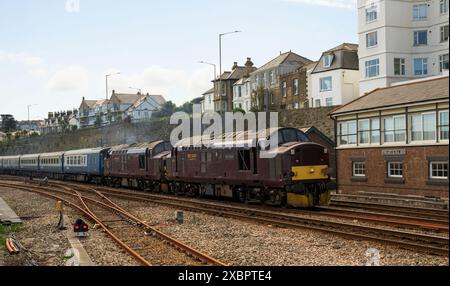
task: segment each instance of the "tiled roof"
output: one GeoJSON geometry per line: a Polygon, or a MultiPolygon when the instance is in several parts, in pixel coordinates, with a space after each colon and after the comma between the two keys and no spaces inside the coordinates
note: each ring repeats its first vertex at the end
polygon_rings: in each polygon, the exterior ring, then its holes
{"type": "Polygon", "coordinates": [[[411,82],[385,88],[379,88],[353,101],[334,110],[331,114],[335,116],[340,114],[375,109],[385,107],[392,107],[400,105],[424,102],[435,100],[444,99],[448,100],[449,96],[449,76],[441,77],[411,82]]]}
{"type": "Polygon", "coordinates": [[[138,94],[126,94],[114,93],[113,96],[114,97],[121,103],[126,104],[133,104],[143,96],[144,95],[138,94]]]}
{"type": "Polygon", "coordinates": [[[341,69],[355,70],[359,70],[358,44],[344,43],[340,45],[323,53],[312,73],[317,73],[324,72],[332,70],[341,69]],[[330,67],[324,67],[324,57],[331,54],[335,56],[330,67]]]}
{"type": "Polygon", "coordinates": [[[294,62],[303,64],[304,65],[311,63],[312,61],[295,53],[291,52],[287,52],[282,54],[274,59],[270,61],[257,70],[256,72],[259,72],[272,69],[275,68],[284,63],[294,62]]]}
{"type": "Polygon", "coordinates": [[[215,92],[215,88],[214,87],[210,89],[209,90],[202,94],[203,95],[213,94],[215,92]]]}

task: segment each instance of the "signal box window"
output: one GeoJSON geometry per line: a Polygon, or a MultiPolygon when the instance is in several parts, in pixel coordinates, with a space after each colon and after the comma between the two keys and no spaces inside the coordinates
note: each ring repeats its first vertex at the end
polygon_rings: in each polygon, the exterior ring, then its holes
{"type": "Polygon", "coordinates": [[[448,180],[448,162],[431,162],[430,165],[430,177],[431,179],[448,180]]]}
{"type": "Polygon", "coordinates": [[[240,150],[239,152],[238,150],[239,166],[239,170],[243,171],[247,171],[251,170],[251,157],[250,150],[240,150]]]}
{"type": "Polygon", "coordinates": [[[353,162],[353,176],[356,177],[365,177],[366,175],[366,169],[365,162],[353,162]]]}
{"type": "Polygon", "coordinates": [[[403,178],[403,163],[401,162],[389,162],[388,165],[388,174],[389,178],[403,178]]]}

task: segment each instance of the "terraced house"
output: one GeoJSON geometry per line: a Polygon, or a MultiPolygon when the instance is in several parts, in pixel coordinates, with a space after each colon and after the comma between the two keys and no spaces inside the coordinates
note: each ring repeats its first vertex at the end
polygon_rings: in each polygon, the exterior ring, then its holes
{"type": "MultiPolygon", "coordinates": [[[[291,91],[295,96],[300,95],[301,87],[306,87],[306,73],[301,70],[313,62],[308,59],[290,51],[279,55],[279,56],[265,64],[250,75],[250,80],[253,92],[252,105],[262,110],[274,111],[291,107],[295,106],[295,102],[288,103],[286,99],[288,96],[288,92],[291,91]],[[287,75],[291,73],[291,77],[287,75]]],[[[300,101],[298,103],[300,107],[300,101]]]]}
{"type": "Polygon", "coordinates": [[[390,87],[377,89],[356,100],[336,109],[331,115],[336,122],[338,186],[342,192],[387,192],[418,195],[448,197],[449,129],[449,76],[441,76],[396,84],[390,87]]]}
{"type": "Polygon", "coordinates": [[[110,100],[86,100],[84,97],[79,109],[78,117],[80,128],[83,128],[93,126],[106,126],[123,120],[128,118],[133,122],[150,120],[152,112],[158,109],[166,102],[163,96],[159,95],[152,95],[148,94],[144,95],[139,93],[133,94],[117,93],[113,91],[110,100]]]}
{"type": "Polygon", "coordinates": [[[236,61],[233,66],[231,71],[226,71],[217,79],[213,81],[214,85],[214,111],[219,112],[230,112],[234,109],[233,101],[235,97],[234,94],[234,84],[243,78],[248,78],[251,73],[256,70],[256,68],[250,58],[248,58],[244,66],[239,66],[236,61]]]}

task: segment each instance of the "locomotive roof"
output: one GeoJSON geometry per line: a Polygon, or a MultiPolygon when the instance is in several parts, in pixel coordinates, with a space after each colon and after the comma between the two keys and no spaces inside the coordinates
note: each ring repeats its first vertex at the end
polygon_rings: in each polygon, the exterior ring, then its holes
{"type": "MultiPolygon", "coordinates": [[[[306,134],[300,130],[295,128],[283,128],[279,127],[277,128],[269,128],[264,130],[258,131],[248,131],[234,132],[224,133],[212,139],[210,136],[204,136],[206,135],[192,137],[183,139],[178,142],[175,147],[177,148],[196,147],[202,147],[204,146],[208,148],[215,149],[237,147],[251,147],[261,143],[270,139],[274,133],[283,131],[284,130],[293,130],[304,135],[303,141],[293,141],[296,142],[308,142],[310,141],[306,134]]],[[[281,141],[281,144],[285,143],[286,142],[281,141]]]]}
{"type": "Polygon", "coordinates": [[[129,144],[119,145],[115,146],[110,149],[110,153],[115,152],[127,152],[128,154],[139,153],[143,153],[148,149],[153,149],[160,144],[166,142],[161,140],[160,141],[156,141],[148,143],[141,143],[129,144]]]}

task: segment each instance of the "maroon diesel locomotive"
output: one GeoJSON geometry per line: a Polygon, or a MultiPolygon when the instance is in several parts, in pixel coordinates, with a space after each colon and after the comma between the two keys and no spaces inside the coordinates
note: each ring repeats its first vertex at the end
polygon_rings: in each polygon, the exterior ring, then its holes
{"type": "Polygon", "coordinates": [[[206,197],[225,198],[248,203],[260,203],[279,206],[289,205],[289,206],[305,208],[330,204],[330,190],[335,188],[329,177],[329,157],[328,150],[322,146],[313,142],[300,130],[292,128],[277,128],[267,131],[266,143],[277,133],[279,146],[269,159],[259,155],[264,151],[263,143],[248,144],[248,133],[222,135],[221,143],[204,144],[201,138],[191,138],[180,141],[173,149],[168,142],[161,141],[142,145],[131,145],[112,147],[105,159],[105,180],[109,185],[133,187],[141,189],[197,197],[206,197]]]}

